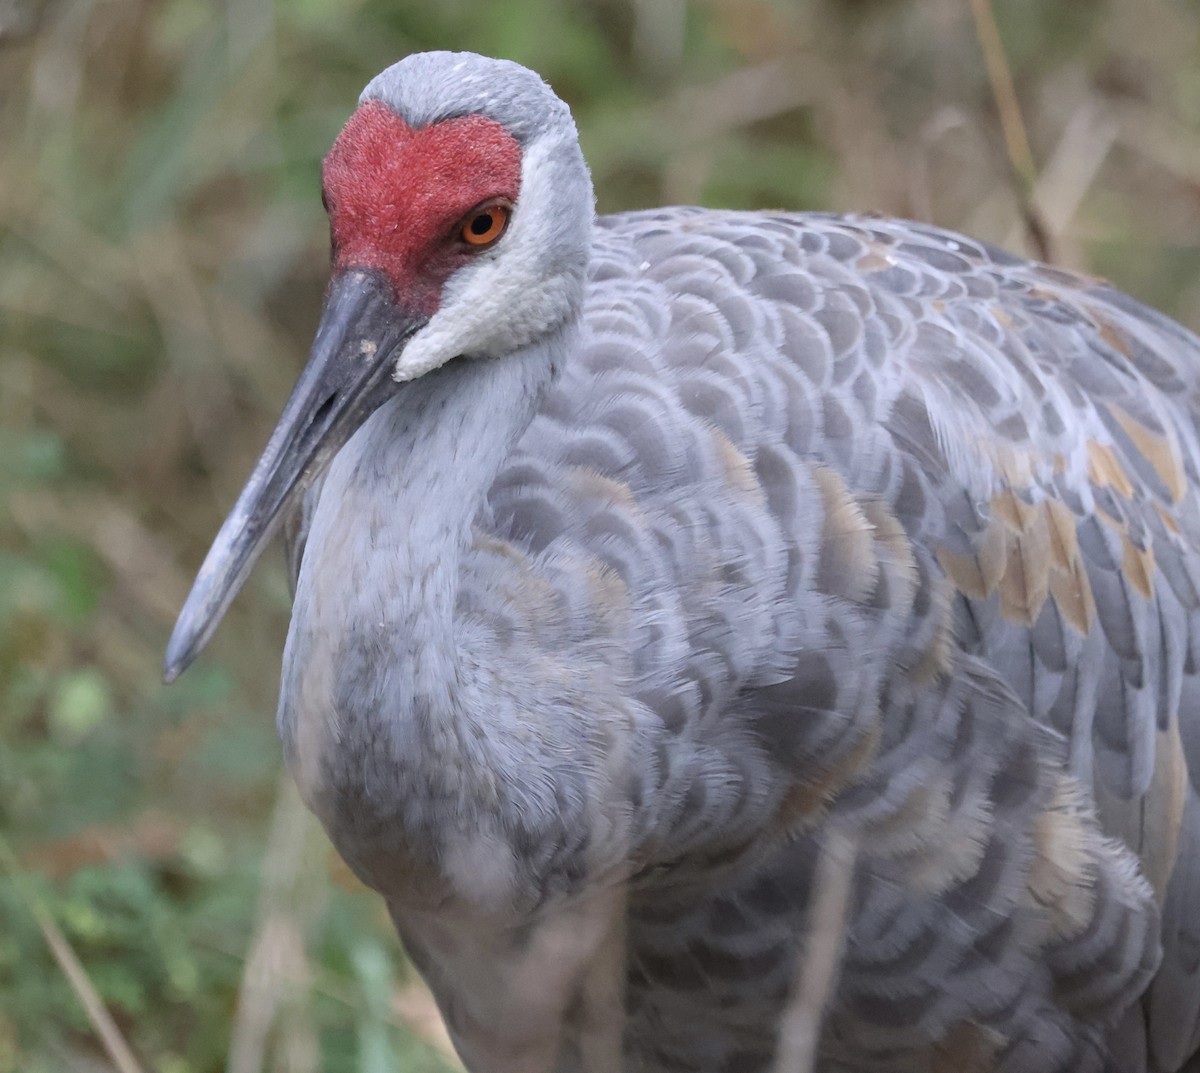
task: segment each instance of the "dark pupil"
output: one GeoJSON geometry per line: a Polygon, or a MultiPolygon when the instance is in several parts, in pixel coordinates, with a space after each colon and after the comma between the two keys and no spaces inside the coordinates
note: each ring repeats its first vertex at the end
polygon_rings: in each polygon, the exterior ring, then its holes
{"type": "Polygon", "coordinates": [[[493,220],[490,214],[483,213],[476,216],[471,222],[470,227],[472,234],[479,236],[484,235],[492,229],[493,225],[493,220]]]}

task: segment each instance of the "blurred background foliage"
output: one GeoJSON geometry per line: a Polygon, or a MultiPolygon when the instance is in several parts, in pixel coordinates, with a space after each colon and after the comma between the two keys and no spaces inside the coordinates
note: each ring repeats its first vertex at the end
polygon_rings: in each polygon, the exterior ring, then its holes
{"type": "Polygon", "coordinates": [[[1032,167],[1018,178],[1007,153],[976,20],[985,0],[722,0],[287,0],[0,0],[0,1073],[114,1069],[45,933],[59,928],[139,1065],[167,1073],[445,1070],[427,1000],[405,968],[379,905],[347,878],[281,778],[272,712],[289,599],[280,556],[261,565],[203,660],[171,690],[159,684],[160,653],[193,571],[263,442],[306,352],[327,270],[326,230],[318,192],[318,164],[368,77],[408,51],[458,47],[511,57],[539,70],[574,107],[604,212],[676,201],[747,207],[866,209],[929,220],[1104,276],[1194,328],[1200,327],[1200,7],[1180,0],[997,0],[994,12],[1031,147],[1032,167]]]}

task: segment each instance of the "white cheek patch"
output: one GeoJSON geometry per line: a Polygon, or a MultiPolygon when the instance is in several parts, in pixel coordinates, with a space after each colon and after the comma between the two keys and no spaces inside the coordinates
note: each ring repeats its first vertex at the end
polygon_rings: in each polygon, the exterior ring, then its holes
{"type": "Polygon", "coordinates": [[[401,383],[416,379],[442,365],[456,355],[447,353],[447,345],[452,341],[452,333],[445,330],[438,331],[436,313],[429,323],[410,338],[396,361],[392,374],[394,380],[401,383]]]}
{"type": "Polygon", "coordinates": [[[553,157],[562,144],[559,138],[536,139],[527,146],[522,164],[521,193],[508,230],[496,246],[459,270],[446,282],[440,307],[425,326],[412,337],[396,360],[392,376],[399,382],[413,380],[458,357],[500,356],[525,347],[559,326],[580,304],[592,214],[590,187],[581,187],[582,197],[558,214],[545,210],[556,203],[554,184],[561,179],[553,157]]]}

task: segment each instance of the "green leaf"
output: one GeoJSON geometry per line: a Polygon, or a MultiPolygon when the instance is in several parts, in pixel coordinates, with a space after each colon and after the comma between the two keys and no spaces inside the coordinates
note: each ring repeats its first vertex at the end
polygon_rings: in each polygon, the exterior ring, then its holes
{"type": "Polygon", "coordinates": [[[98,670],[86,669],[64,675],[56,683],[50,702],[49,715],[51,728],[56,738],[64,744],[76,744],[108,719],[113,707],[111,692],[104,676],[98,670]]]}

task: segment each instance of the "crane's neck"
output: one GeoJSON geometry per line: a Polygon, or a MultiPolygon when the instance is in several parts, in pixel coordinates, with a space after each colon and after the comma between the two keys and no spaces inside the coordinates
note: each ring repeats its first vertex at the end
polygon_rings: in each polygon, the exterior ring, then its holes
{"type": "Polygon", "coordinates": [[[355,859],[354,833],[339,838],[333,827],[352,815],[375,814],[393,808],[398,826],[440,810],[452,815],[473,808],[468,797],[493,775],[494,758],[483,753],[496,712],[479,710],[473,699],[497,695],[478,652],[460,653],[454,620],[462,555],[472,540],[472,524],[503,462],[532,419],[575,330],[570,325],[543,342],[500,358],[461,358],[406,385],[366,423],[334,460],[323,486],[307,540],[284,660],[279,717],[287,758],[301,789],[351,863],[370,873],[370,863],[355,859]]]}

